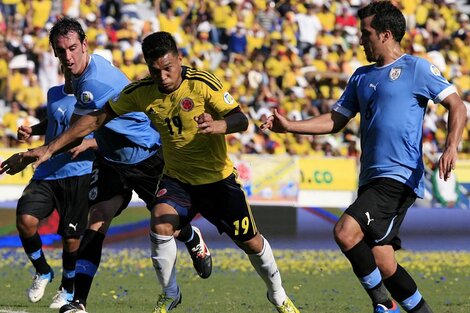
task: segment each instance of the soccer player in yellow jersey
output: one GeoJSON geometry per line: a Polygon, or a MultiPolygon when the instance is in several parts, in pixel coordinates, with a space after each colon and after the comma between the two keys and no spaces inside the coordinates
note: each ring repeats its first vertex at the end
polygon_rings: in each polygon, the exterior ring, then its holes
{"type": "Polygon", "coordinates": [[[228,157],[224,135],[246,130],[248,121],[238,104],[213,74],[184,66],[173,37],[168,32],[156,32],[146,37],[142,44],[143,53],[150,72],[150,77],[130,84],[116,97],[110,100],[104,108],[81,117],[68,131],[48,146],[45,152],[37,155],[39,164],[63,146],[97,129],[112,118],[130,112],[145,112],[161,135],[165,164],[164,174],[155,197],[151,220],[152,257],[163,292],[159,298],[153,313],[166,312],[176,307],[181,301],[181,292],[176,280],[176,244],[173,236],[174,232],[190,222],[198,212],[217,227],[220,233],[225,232],[247,255],[254,268],[266,284],[268,300],[273,303],[279,312],[299,312],[287,295],[282,285],[281,277],[268,241],[259,233],[232,162],[228,157]]]}

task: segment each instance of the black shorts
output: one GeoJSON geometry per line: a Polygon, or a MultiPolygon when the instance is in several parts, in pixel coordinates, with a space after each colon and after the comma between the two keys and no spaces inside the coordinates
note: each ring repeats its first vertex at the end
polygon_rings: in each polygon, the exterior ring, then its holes
{"type": "Polygon", "coordinates": [[[222,180],[214,183],[201,185],[190,185],[164,175],[158,189],[157,195],[155,199],[155,203],[165,203],[170,205],[175,208],[178,213],[180,220],[179,230],[188,224],[197,213],[199,213],[210,222],[217,227],[219,233],[224,232],[235,241],[246,241],[254,237],[258,231],[249,205],[242,187],[236,179],[235,173],[222,180]]]}
{"type": "Polygon", "coordinates": [[[146,204],[148,209],[151,209],[156,190],[163,171],[164,163],[160,151],[157,153],[139,163],[130,165],[120,164],[110,162],[99,156],[94,161],[89,193],[88,192],[90,206],[110,199],[117,195],[124,195],[124,201],[121,207],[116,214],[117,217],[128,205],[132,197],[133,189],[146,204]]]}
{"type": "Polygon", "coordinates": [[[412,189],[406,185],[393,179],[387,178],[378,178],[359,188],[358,197],[355,201],[345,212],[354,218],[360,225],[365,235],[365,240],[370,246],[387,245],[392,245],[396,251],[401,248],[401,240],[398,235],[400,227],[408,209],[412,206],[416,199],[416,195],[412,189]]]}
{"type": "Polygon", "coordinates": [[[90,179],[90,175],[78,176],[54,180],[30,180],[18,202],[16,212],[17,216],[26,214],[34,216],[40,220],[44,219],[52,214],[53,210],[57,209],[60,219],[57,233],[66,238],[71,237],[78,237],[82,235],[87,227],[88,217],[88,194],[90,179]]]}

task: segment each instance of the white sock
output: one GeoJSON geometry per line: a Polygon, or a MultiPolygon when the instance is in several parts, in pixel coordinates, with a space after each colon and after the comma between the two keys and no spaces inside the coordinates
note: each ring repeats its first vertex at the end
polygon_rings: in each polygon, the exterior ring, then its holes
{"type": "Polygon", "coordinates": [[[276,264],[272,250],[267,240],[262,236],[263,242],[263,250],[258,254],[248,254],[249,259],[254,268],[264,281],[267,287],[268,291],[268,297],[271,302],[278,306],[283,304],[287,297],[284,288],[282,287],[282,283],[281,276],[276,264]]]}
{"type": "Polygon", "coordinates": [[[152,232],[150,232],[151,248],[151,255],[153,266],[156,272],[159,282],[162,288],[167,297],[176,298],[178,292],[178,288],[176,280],[176,269],[177,247],[173,236],[160,235],[152,232]]]}

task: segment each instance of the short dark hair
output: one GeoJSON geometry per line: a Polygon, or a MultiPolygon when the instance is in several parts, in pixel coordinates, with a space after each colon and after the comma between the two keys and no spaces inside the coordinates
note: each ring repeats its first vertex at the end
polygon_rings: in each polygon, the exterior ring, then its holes
{"type": "Polygon", "coordinates": [[[405,34],[406,30],[406,21],[404,16],[400,10],[389,1],[374,1],[368,5],[358,10],[358,17],[362,20],[370,16],[374,15],[374,16],[371,22],[371,27],[376,30],[377,33],[381,33],[388,30],[392,33],[394,38],[397,42],[401,42],[401,41],[405,34]]]}
{"type": "Polygon", "coordinates": [[[176,55],[178,55],[178,49],[175,41],[172,35],[167,32],[162,31],[158,32],[154,32],[143,39],[142,44],[142,50],[144,57],[147,62],[160,58],[169,53],[176,55]]]}
{"type": "Polygon", "coordinates": [[[54,46],[56,38],[62,36],[66,36],[70,32],[74,32],[78,34],[79,39],[82,44],[86,37],[86,35],[80,23],[75,19],[68,17],[62,17],[54,24],[50,31],[49,36],[49,42],[54,50],[55,48],[54,46]]]}

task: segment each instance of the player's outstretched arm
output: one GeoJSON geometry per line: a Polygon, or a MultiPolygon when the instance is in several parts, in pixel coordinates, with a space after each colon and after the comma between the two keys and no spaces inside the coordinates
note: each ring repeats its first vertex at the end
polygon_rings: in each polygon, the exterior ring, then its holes
{"type": "Polygon", "coordinates": [[[73,123],[71,127],[52,141],[47,145],[36,148],[24,153],[24,156],[35,158],[37,159],[33,166],[35,169],[42,163],[49,159],[52,155],[63,152],[81,143],[82,139],[89,134],[98,129],[107,122],[116,116],[114,112],[106,105],[101,110],[94,111],[82,116],[73,123]]]}
{"type": "Polygon", "coordinates": [[[37,160],[35,158],[24,156],[24,153],[16,153],[11,156],[0,164],[0,174],[6,173],[10,175],[13,175],[18,173],[22,171],[27,166],[37,160]]]}
{"type": "Polygon", "coordinates": [[[277,133],[285,133],[289,132],[290,125],[289,125],[291,121],[287,119],[287,118],[283,116],[275,109],[272,115],[267,118],[267,120],[259,127],[263,130],[270,130],[277,133]]]}
{"type": "Polygon", "coordinates": [[[334,111],[330,113],[323,114],[306,120],[290,120],[283,116],[275,108],[273,115],[268,117],[266,121],[261,126],[261,130],[270,130],[279,133],[285,133],[289,132],[292,133],[313,135],[333,133],[338,132],[348,124],[349,118],[341,114],[334,111]]]}

